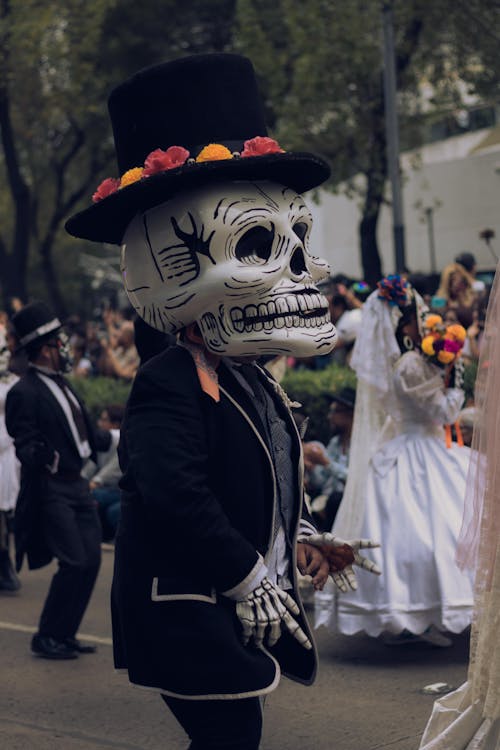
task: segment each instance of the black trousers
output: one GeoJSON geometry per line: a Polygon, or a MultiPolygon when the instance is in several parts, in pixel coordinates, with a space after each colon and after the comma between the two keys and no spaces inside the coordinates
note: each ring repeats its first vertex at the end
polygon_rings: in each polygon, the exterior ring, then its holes
{"type": "Polygon", "coordinates": [[[58,570],[53,577],[41,615],[39,625],[39,634],[61,640],[75,636],[91,596],[100,566],[101,556],[101,527],[95,502],[90,497],[87,480],[80,478],[70,481],[63,481],[56,478],[49,478],[47,495],[43,502],[42,517],[43,533],[50,549],[58,562],[58,570]]]}
{"type": "Polygon", "coordinates": [[[188,750],[258,750],[262,731],[262,711],[259,697],[231,700],[202,700],[198,701],[177,699],[162,695],[163,699],[190,738],[191,742],[188,750]]]}

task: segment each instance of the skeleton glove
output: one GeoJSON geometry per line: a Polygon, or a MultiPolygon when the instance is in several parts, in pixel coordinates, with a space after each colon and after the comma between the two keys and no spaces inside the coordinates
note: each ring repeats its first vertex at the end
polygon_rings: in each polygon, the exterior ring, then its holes
{"type": "Polygon", "coordinates": [[[255,646],[259,647],[265,642],[267,646],[271,647],[276,644],[281,635],[281,629],[284,625],[305,649],[312,649],[312,644],[293,616],[299,614],[300,610],[292,597],[265,577],[255,589],[236,603],[236,613],[242,625],[243,631],[242,637],[245,645],[253,638],[255,646]]]}
{"type": "Polygon", "coordinates": [[[348,590],[357,590],[357,582],[355,573],[352,566],[355,565],[377,575],[382,573],[374,562],[359,554],[359,549],[368,549],[380,547],[379,543],[366,539],[346,541],[325,532],[320,534],[315,534],[298,539],[320,549],[330,564],[330,574],[336,586],[345,594],[348,590]]]}

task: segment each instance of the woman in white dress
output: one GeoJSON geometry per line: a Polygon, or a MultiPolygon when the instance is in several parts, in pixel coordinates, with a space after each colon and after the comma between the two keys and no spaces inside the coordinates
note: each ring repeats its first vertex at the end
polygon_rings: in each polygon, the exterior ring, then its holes
{"type": "Polygon", "coordinates": [[[468,478],[464,519],[458,547],[457,559],[460,566],[475,569],[474,600],[474,611],[471,635],[470,659],[467,681],[457,690],[436,701],[420,746],[421,750],[497,750],[500,746],[500,460],[500,334],[500,275],[497,269],[489,305],[475,391],[479,414],[474,429],[471,466],[468,478]]]}
{"type": "Polygon", "coordinates": [[[371,294],[363,309],[363,320],[350,364],[359,376],[347,485],[332,533],[345,538],[367,537],[381,542],[381,548],[370,553],[383,573],[376,581],[362,573],[358,576],[358,590],[353,594],[335,594],[331,588],[316,595],[316,626],[325,625],[333,631],[349,635],[362,632],[374,637],[382,635],[387,643],[402,643],[421,639],[438,646],[452,645],[442,631],[460,633],[470,624],[472,612],[472,589],[469,576],[460,571],[455,561],[456,546],[462,518],[469,449],[453,443],[447,448],[444,425],[456,422],[464,397],[458,378],[458,367],[450,371],[430,362],[420,350],[421,324],[426,311],[422,300],[401,277],[395,276],[381,281],[381,288],[371,294]],[[444,375],[452,379],[457,387],[445,387],[444,375]]]}
{"type": "Polygon", "coordinates": [[[8,390],[17,382],[18,377],[8,370],[10,354],[7,344],[5,325],[0,324],[0,590],[15,591],[20,588],[20,583],[12,564],[9,553],[9,536],[12,514],[15,507],[19,490],[19,463],[16,457],[13,440],[8,434],[5,425],[5,403],[8,390]]]}

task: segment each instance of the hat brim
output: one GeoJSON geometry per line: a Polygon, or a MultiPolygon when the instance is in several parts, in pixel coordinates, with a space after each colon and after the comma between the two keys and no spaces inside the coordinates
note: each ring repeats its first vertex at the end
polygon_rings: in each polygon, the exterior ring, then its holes
{"type": "Polygon", "coordinates": [[[182,191],[218,182],[268,180],[282,184],[293,189],[300,194],[321,185],[330,175],[330,167],[323,159],[311,153],[286,152],[246,158],[237,158],[189,164],[144,178],[121,189],[73,216],[66,222],[65,227],[69,234],[78,238],[121,245],[126,228],[135,215],[167,200],[182,191]]]}

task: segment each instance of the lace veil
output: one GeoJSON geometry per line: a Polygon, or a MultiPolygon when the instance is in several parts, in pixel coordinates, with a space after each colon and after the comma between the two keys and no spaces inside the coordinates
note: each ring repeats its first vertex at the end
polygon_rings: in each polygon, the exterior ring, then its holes
{"type": "Polygon", "coordinates": [[[475,597],[468,679],[472,689],[473,699],[484,702],[484,715],[493,718],[500,717],[500,499],[500,275],[498,267],[488,308],[475,390],[475,400],[479,415],[474,430],[463,524],[460,536],[457,555],[458,565],[475,569],[475,597]]]}
{"type": "Polygon", "coordinates": [[[380,297],[377,289],[368,298],[362,309],[362,320],[353,350],[351,365],[357,375],[356,405],[351,440],[348,477],[341,505],[337,514],[333,529],[334,533],[346,539],[353,539],[359,536],[364,510],[364,483],[370,459],[376,447],[378,438],[386,420],[389,404],[394,402],[393,391],[393,367],[400,355],[400,350],[394,334],[402,313],[396,305],[391,305],[380,297]]]}

